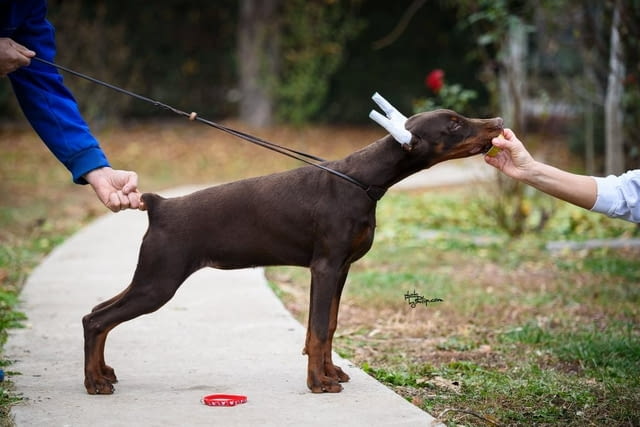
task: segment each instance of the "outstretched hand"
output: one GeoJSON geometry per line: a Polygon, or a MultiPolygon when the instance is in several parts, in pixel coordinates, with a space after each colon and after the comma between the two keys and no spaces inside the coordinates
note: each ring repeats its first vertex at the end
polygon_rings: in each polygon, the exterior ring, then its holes
{"type": "Polygon", "coordinates": [[[493,157],[489,156],[485,156],[485,162],[501,171],[506,175],[517,180],[522,180],[526,178],[531,171],[535,161],[519,139],[515,135],[511,129],[504,129],[503,133],[504,137],[497,137],[492,140],[493,145],[501,149],[499,153],[493,157]]]}
{"type": "Polygon", "coordinates": [[[35,52],[16,42],[9,38],[0,38],[0,77],[3,77],[23,66],[28,66],[31,60],[36,54],[35,52]]]}
{"type": "Polygon", "coordinates": [[[85,179],[91,185],[98,197],[107,208],[114,212],[126,209],[136,209],[145,210],[144,205],[140,198],[140,193],[137,188],[137,184],[138,178],[136,173],[131,171],[115,170],[109,167],[103,167],[92,171],[85,175],[85,179]]]}
{"type": "Polygon", "coordinates": [[[486,155],[484,159],[486,163],[496,168],[511,178],[525,183],[549,195],[587,209],[592,209],[596,201],[597,195],[597,187],[595,179],[590,176],[576,174],[568,172],[535,160],[516,136],[512,130],[504,129],[504,138],[498,137],[493,139],[491,143],[502,150],[494,157],[486,155]]]}

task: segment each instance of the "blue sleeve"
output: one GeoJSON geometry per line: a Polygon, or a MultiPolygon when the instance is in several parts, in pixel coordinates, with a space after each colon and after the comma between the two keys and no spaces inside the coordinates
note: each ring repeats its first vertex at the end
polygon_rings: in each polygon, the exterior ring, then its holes
{"type": "MultiPolygon", "coordinates": [[[[9,74],[15,94],[24,113],[34,129],[52,152],[65,166],[71,173],[74,183],[86,184],[83,175],[99,167],[109,166],[108,160],[81,115],[76,101],[70,92],[64,85],[62,77],[55,68],[33,60],[31,65],[9,74]]],[[[44,1],[23,1],[31,4],[29,14],[17,27],[11,37],[17,42],[36,52],[37,56],[50,61],[55,59],[55,39],[54,28],[46,19],[46,5],[44,1]]]]}

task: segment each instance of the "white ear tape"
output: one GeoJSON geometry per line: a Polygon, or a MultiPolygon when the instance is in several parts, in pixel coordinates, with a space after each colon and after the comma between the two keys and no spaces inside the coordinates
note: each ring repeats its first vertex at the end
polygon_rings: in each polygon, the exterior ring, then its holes
{"type": "Polygon", "coordinates": [[[409,144],[412,138],[412,136],[410,132],[404,128],[404,122],[400,123],[392,121],[378,112],[374,110],[372,110],[369,115],[369,117],[381,126],[395,138],[399,143],[404,144],[409,144]]]}
{"type": "Polygon", "coordinates": [[[412,138],[412,134],[405,128],[405,123],[408,119],[394,107],[377,92],[371,97],[376,103],[385,113],[386,117],[374,110],[370,112],[369,117],[385,129],[401,144],[409,144],[412,138]]]}
{"type": "Polygon", "coordinates": [[[384,98],[380,94],[376,92],[372,97],[374,101],[385,113],[389,119],[394,120],[396,119],[405,121],[408,119],[394,107],[384,98]]]}

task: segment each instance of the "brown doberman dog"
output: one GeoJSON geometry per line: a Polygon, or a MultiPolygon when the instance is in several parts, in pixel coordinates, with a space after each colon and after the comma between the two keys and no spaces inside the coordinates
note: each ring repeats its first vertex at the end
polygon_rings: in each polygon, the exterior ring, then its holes
{"type": "Polygon", "coordinates": [[[85,386],[88,394],[112,394],[117,379],[113,369],[105,364],[104,351],[107,335],[117,325],[158,309],[170,300],[189,275],[204,267],[227,269],[275,265],[309,266],[311,273],[310,306],[307,333],[304,351],[308,356],[307,385],[312,392],[339,392],[350,377],[332,362],[332,340],[336,327],[341,294],[351,264],[366,254],[373,243],[377,200],[391,186],[407,176],[446,160],[465,157],[489,151],[492,139],[501,133],[503,126],[502,118],[469,119],[447,109],[413,115],[400,130],[405,136],[388,135],[340,160],[325,162],[325,166],[369,185],[369,191],[327,172],[312,166],[216,186],[181,197],[167,199],[148,193],[141,196],[148,211],[149,225],[140,249],[138,264],[130,285],[118,295],[100,304],[83,318],[85,346],[85,386]]]}

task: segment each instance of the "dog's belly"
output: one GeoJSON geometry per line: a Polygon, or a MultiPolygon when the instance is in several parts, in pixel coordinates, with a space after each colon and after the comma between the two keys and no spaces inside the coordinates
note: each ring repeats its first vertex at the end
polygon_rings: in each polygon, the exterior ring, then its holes
{"type": "Polygon", "coordinates": [[[265,266],[285,265],[309,267],[311,257],[310,251],[305,248],[299,248],[282,245],[273,245],[266,248],[257,245],[240,247],[232,243],[215,248],[203,255],[205,266],[222,269],[235,269],[265,266]]]}
{"type": "Polygon", "coordinates": [[[221,221],[210,220],[205,223],[190,221],[177,225],[151,226],[145,239],[155,247],[171,248],[190,264],[197,268],[208,266],[221,269],[236,269],[260,266],[283,265],[308,266],[313,253],[314,239],[311,232],[295,232],[279,223],[259,221],[248,221],[241,213],[232,218],[221,221]]]}

